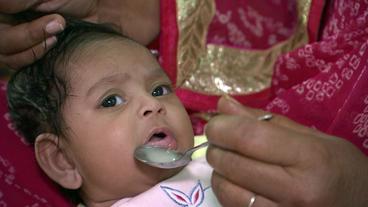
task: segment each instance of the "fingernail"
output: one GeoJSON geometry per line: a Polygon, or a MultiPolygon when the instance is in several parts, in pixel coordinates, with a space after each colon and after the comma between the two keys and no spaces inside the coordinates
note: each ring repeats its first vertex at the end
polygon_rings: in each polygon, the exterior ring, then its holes
{"type": "Polygon", "coordinates": [[[52,47],[57,41],[57,38],[55,36],[51,36],[53,37],[50,37],[45,40],[46,46],[48,48],[52,47]]]}
{"type": "Polygon", "coordinates": [[[64,31],[64,29],[63,25],[59,23],[56,21],[52,21],[48,23],[45,28],[46,32],[50,34],[56,34],[62,31],[63,29],[64,31]]]}

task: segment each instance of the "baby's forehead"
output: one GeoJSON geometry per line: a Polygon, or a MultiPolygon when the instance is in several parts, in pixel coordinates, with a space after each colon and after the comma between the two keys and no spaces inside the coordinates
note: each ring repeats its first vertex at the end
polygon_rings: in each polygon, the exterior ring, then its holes
{"type": "Polygon", "coordinates": [[[145,47],[127,38],[114,37],[112,38],[108,38],[86,42],[77,47],[72,53],[69,58],[66,58],[62,67],[66,72],[68,80],[75,79],[75,76],[80,76],[95,70],[96,67],[107,72],[111,72],[118,73],[136,67],[132,64],[135,64],[144,69],[143,73],[149,73],[150,70],[160,69],[164,75],[166,75],[161,68],[153,54],[145,47]],[[111,68],[116,68],[116,71],[112,70],[111,68]]]}
{"type": "Polygon", "coordinates": [[[145,47],[127,38],[123,37],[112,36],[112,37],[105,38],[101,39],[92,39],[94,40],[87,41],[83,44],[81,44],[75,52],[79,53],[84,52],[88,52],[91,54],[97,53],[103,50],[107,50],[110,51],[115,49],[118,50],[127,51],[134,48],[135,49],[139,49],[142,51],[146,51],[145,47]]]}
{"type": "Polygon", "coordinates": [[[112,55],[117,54],[122,58],[128,58],[130,53],[134,52],[139,54],[150,53],[148,49],[141,45],[127,38],[118,36],[113,36],[111,37],[88,40],[81,43],[73,48],[69,49],[69,50],[61,59],[60,63],[63,63],[62,66],[68,68],[68,66],[72,66],[76,63],[81,62],[93,62],[101,60],[103,58],[111,58],[112,55]]]}

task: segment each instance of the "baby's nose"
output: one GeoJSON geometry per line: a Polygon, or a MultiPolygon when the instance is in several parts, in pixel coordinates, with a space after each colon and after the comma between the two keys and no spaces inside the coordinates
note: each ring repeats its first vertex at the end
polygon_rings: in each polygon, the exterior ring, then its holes
{"type": "Polygon", "coordinates": [[[158,99],[154,97],[150,97],[150,98],[144,100],[144,102],[141,108],[139,113],[141,117],[148,117],[155,114],[161,114],[165,113],[165,108],[163,104],[158,99]]]}

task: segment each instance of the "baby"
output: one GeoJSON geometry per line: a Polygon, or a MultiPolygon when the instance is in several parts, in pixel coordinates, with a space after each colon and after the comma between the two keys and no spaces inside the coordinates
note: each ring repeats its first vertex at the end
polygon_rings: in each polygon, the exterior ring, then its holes
{"type": "Polygon", "coordinates": [[[8,101],[12,120],[16,127],[30,143],[34,144],[37,161],[42,170],[54,181],[69,192],[76,202],[81,202],[88,206],[212,206],[219,205],[211,190],[209,181],[211,169],[205,161],[200,159],[197,164],[193,162],[184,169],[160,169],[147,166],[135,160],[133,155],[136,148],[142,145],[151,145],[183,151],[193,146],[193,131],[186,111],[173,91],[171,82],[162,69],[154,56],[144,47],[107,27],[90,23],[69,21],[64,32],[58,35],[58,43],[44,57],[33,64],[20,70],[13,76],[8,85],[8,101]]]}

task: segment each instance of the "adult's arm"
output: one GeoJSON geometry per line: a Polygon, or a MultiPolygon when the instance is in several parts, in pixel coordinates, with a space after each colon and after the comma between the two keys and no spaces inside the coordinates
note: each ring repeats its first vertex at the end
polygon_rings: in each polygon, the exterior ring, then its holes
{"type": "Polygon", "coordinates": [[[278,207],[294,206],[311,207],[324,207],[328,206],[341,207],[351,206],[358,207],[368,206],[368,193],[367,189],[368,183],[368,158],[353,145],[341,138],[334,137],[300,125],[284,117],[276,115],[271,121],[257,121],[256,118],[266,112],[246,108],[231,99],[222,98],[219,103],[218,110],[225,115],[218,116],[209,122],[206,128],[206,134],[211,144],[207,152],[207,160],[214,169],[212,180],[212,187],[220,202],[225,206],[247,206],[252,196],[256,194],[256,200],[253,206],[278,207]]]}

